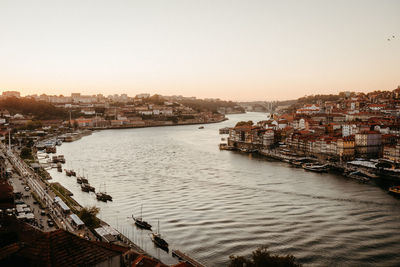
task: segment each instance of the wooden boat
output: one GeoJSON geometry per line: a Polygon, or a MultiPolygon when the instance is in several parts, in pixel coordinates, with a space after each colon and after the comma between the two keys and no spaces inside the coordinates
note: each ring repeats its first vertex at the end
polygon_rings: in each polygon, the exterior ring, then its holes
{"type": "Polygon", "coordinates": [[[400,198],[400,186],[393,186],[389,188],[389,193],[395,195],[395,196],[399,196],[400,198]]]}
{"type": "Polygon", "coordinates": [[[83,183],[81,185],[81,190],[84,192],[89,192],[89,189],[87,184],[83,183]]]}
{"type": "Polygon", "coordinates": [[[371,180],[370,179],[362,175],[363,174],[359,171],[355,171],[353,172],[352,172],[346,175],[346,177],[357,180],[358,181],[363,183],[367,183],[371,180]]]}
{"type": "Polygon", "coordinates": [[[98,192],[97,194],[96,192],[96,196],[97,200],[104,201],[102,202],[112,201],[112,197],[111,196],[107,194],[102,192],[98,192]]]}
{"type": "Polygon", "coordinates": [[[60,162],[57,163],[57,168],[58,172],[62,172],[62,166],[60,162]]]}
{"type": "Polygon", "coordinates": [[[96,196],[97,200],[104,201],[102,202],[112,201],[112,197],[109,195],[104,191],[105,192],[100,192],[96,193],[96,196]]]}
{"type": "Polygon", "coordinates": [[[158,223],[158,232],[152,233],[152,241],[153,241],[155,245],[164,250],[167,251],[169,250],[168,246],[169,246],[167,242],[163,239],[160,233],[159,220],[158,223]]]}
{"type": "Polygon", "coordinates": [[[328,167],[325,163],[325,165],[319,165],[311,163],[307,163],[302,165],[303,169],[307,170],[308,171],[318,172],[319,173],[326,172],[328,171],[328,167]]]}
{"type": "Polygon", "coordinates": [[[141,207],[141,215],[140,217],[136,217],[136,218],[132,215],[133,220],[135,221],[135,225],[139,227],[140,228],[148,230],[151,230],[152,226],[147,222],[143,220],[142,215],[142,205],[141,207]]]}

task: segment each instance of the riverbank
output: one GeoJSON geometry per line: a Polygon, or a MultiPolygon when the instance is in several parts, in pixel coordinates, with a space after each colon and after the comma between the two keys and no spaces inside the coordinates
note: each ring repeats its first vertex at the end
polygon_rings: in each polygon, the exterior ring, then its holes
{"type": "Polygon", "coordinates": [[[218,123],[228,120],[229,119],[225,117],[222,119],[213,121],[203,122],[199,122],[181,123],[165,124],[165,123],[142,125],[126,125],[116,126],[96,127],[89,127],[83,129],[96,130],[105,130],[120,129],[124,129],[143,128],[160,127],[175,126],[194,125],[202,125],[218,123]]]}
{"type": "Polygon", "coordinates": [[[400,172],[396,172],[387,168],[376,168],[375,165],[380,161],[371,162],[367,160],[344,161],[340,162],[330,161],[323,158],[319,158],[307,157],[288,153],[284,154],[278,149],[259,149],[261,150],[240,149],[224,144],[219,144],[220,150],[238,151],[244,153],[256,153],[264,157],[288,163],[289,164],[294,167],[302,167],[308,170],[313,171],[313,169],[304,167],[304,163],[312,163],[318,166],[324,166],[325,171],[321,171],[321,169],[315,169],[316,172],[324,172],[331,171],[341,175],[344,177],[354,179],[363,182],[376,181],[380,180],[391,185],[400,183],[400,172]]]}
{"type": "MultiPolygon", "coordinates": [[[[56,195],[62,199],[74,213],[78,214],[83,207],[80,203],[73,198],[73,193],[61,184],[62,183],[57,182],[51,183],[47,180],[42,180],[47,186],[48,190],[51,190],[56,195]]],[[[107,229],[110,229],[110,227],[115,231],[119,233],[116,235],[116,239],[113,243],[123,246],[129,247],[133,249],[137,252],[146,256],[154,258],[143,249],[128,238],[116,229],[111,227],[108,223],[101,219],[97,217],[100,223],[100,227],[107,229]]],[[[95,237],[101,240],[103,238],[93,229],[89,229],[95,237]]],[[[50,174],[45,170],[41,170],[46,173],[50,177],[50,181],[52,179],[50,174]]]]}

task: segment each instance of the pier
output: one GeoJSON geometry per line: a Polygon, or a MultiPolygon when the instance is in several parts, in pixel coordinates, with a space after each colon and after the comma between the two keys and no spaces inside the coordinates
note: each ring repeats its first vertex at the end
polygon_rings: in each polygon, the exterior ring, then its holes
{"type": "Polygon", "coordinates": [[[177,257],[179,260],[180,261],[184,262],[190,265],[190,266],[197,267],[204,267],[206,266],[202,264],[197,261],[186,254],[182,252],[179,250],[172,250],[172,256],[177,257]]]}

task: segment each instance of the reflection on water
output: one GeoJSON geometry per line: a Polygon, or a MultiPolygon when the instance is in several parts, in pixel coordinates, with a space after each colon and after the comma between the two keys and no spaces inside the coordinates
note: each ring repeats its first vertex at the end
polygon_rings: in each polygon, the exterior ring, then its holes
{"type": "Polygon", "coordinates": [[[159,218],[161,231],[172,249],[179,249],[210,266],[225,266],[231,254],[246,254],[261,245],[268,245],[273,252],[284,254],[294,254],[303,263],[318,266],[340,265],[355,266],[396,265],[400,260],[400,220],[399,201],[374,185],[362,184],[331,174],[317,174],[290,167],[285,163],[268,160],[260,157],[227,151],[219,151],[218,146],[221,137],[218,133],[219,128],[230,126],[241,120],[257,121],[266,118],[265,114],[249,113],[229,116],[230,120],[216,124],[206,125],[201,131],[196,125],[184,126],[100,131],[73,143],[66,143],[57,149],[59,154],[64,154],[67,160],[66,167],[88,175],[90,182],[97,190],[100,186],[113,196],[113,202],[105,203],[97,202],[94,195],[81,192],[75,179],[52,170],[53,177],[74,193],[74,198],[83,205],[98,205],[101,209],[100,217],[118,229],[147,251],[167,263],[175,262],[165,252],[155,248],[149,237],[149,232],[135,228],[131,215],[139,215],[143,203],[143,217],[156,228],[159,218]]]}

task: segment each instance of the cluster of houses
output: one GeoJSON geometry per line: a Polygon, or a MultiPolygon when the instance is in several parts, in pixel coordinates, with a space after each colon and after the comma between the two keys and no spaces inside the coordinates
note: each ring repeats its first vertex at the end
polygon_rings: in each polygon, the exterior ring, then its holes
{"type": "Polygon", "coordinates": [[[241,124],[229,130],[228,146],[246,151],[252,151],[266,149],[278,149],[299,155],[312,156],[319,158],[341,160],[351,160],[355,158],[383,158],[400,163],[400,87],[392,91],[386,92],[376,92],[368,94],[354,94],[342,97],[337,101],[330,101],[307,104],[293,111],[280,114],[274,114],[269,119],[253,125],[247,124],[241,124]]]}
{"type": "MultiPolygon", "coordinates": [[[[134,97],[129,97],[125,94],[117,95],[111,95],[106,97],[100,94],[96,95],[82,95],[79,93],[72,93],[71,96],[51,96],[43,94],[39,96],[35,95],[25,96],[28,98],[48,102],[73,114],[79,114],[79,118],[72,118],[64,123],[83,128],[133,127],[136,127],[204,123],[220,121],[224,119],[224,115],[210,112],[200,112],[192,108],[179,103],[180,100],[195,100],[195,98],[186,98],[179,96],[159,97],[156,101],[152,100],[150,94],[139,94],[134,97]]],[[[32,117],[26,115],[16,114],[10,114],[6,109],[0,110],[0,131],[3,136],[7,134],[9,128],[17,127],[28,123],[32,121],[32,117]]],[[[20,93],[15,91],[4,91],[1,98],[15,97],[20,98],[20,93]]],[[[59,125],[63,123],[58,120],[50,121],[45,121],[41,120],[44,126],[59,125]]]]}

